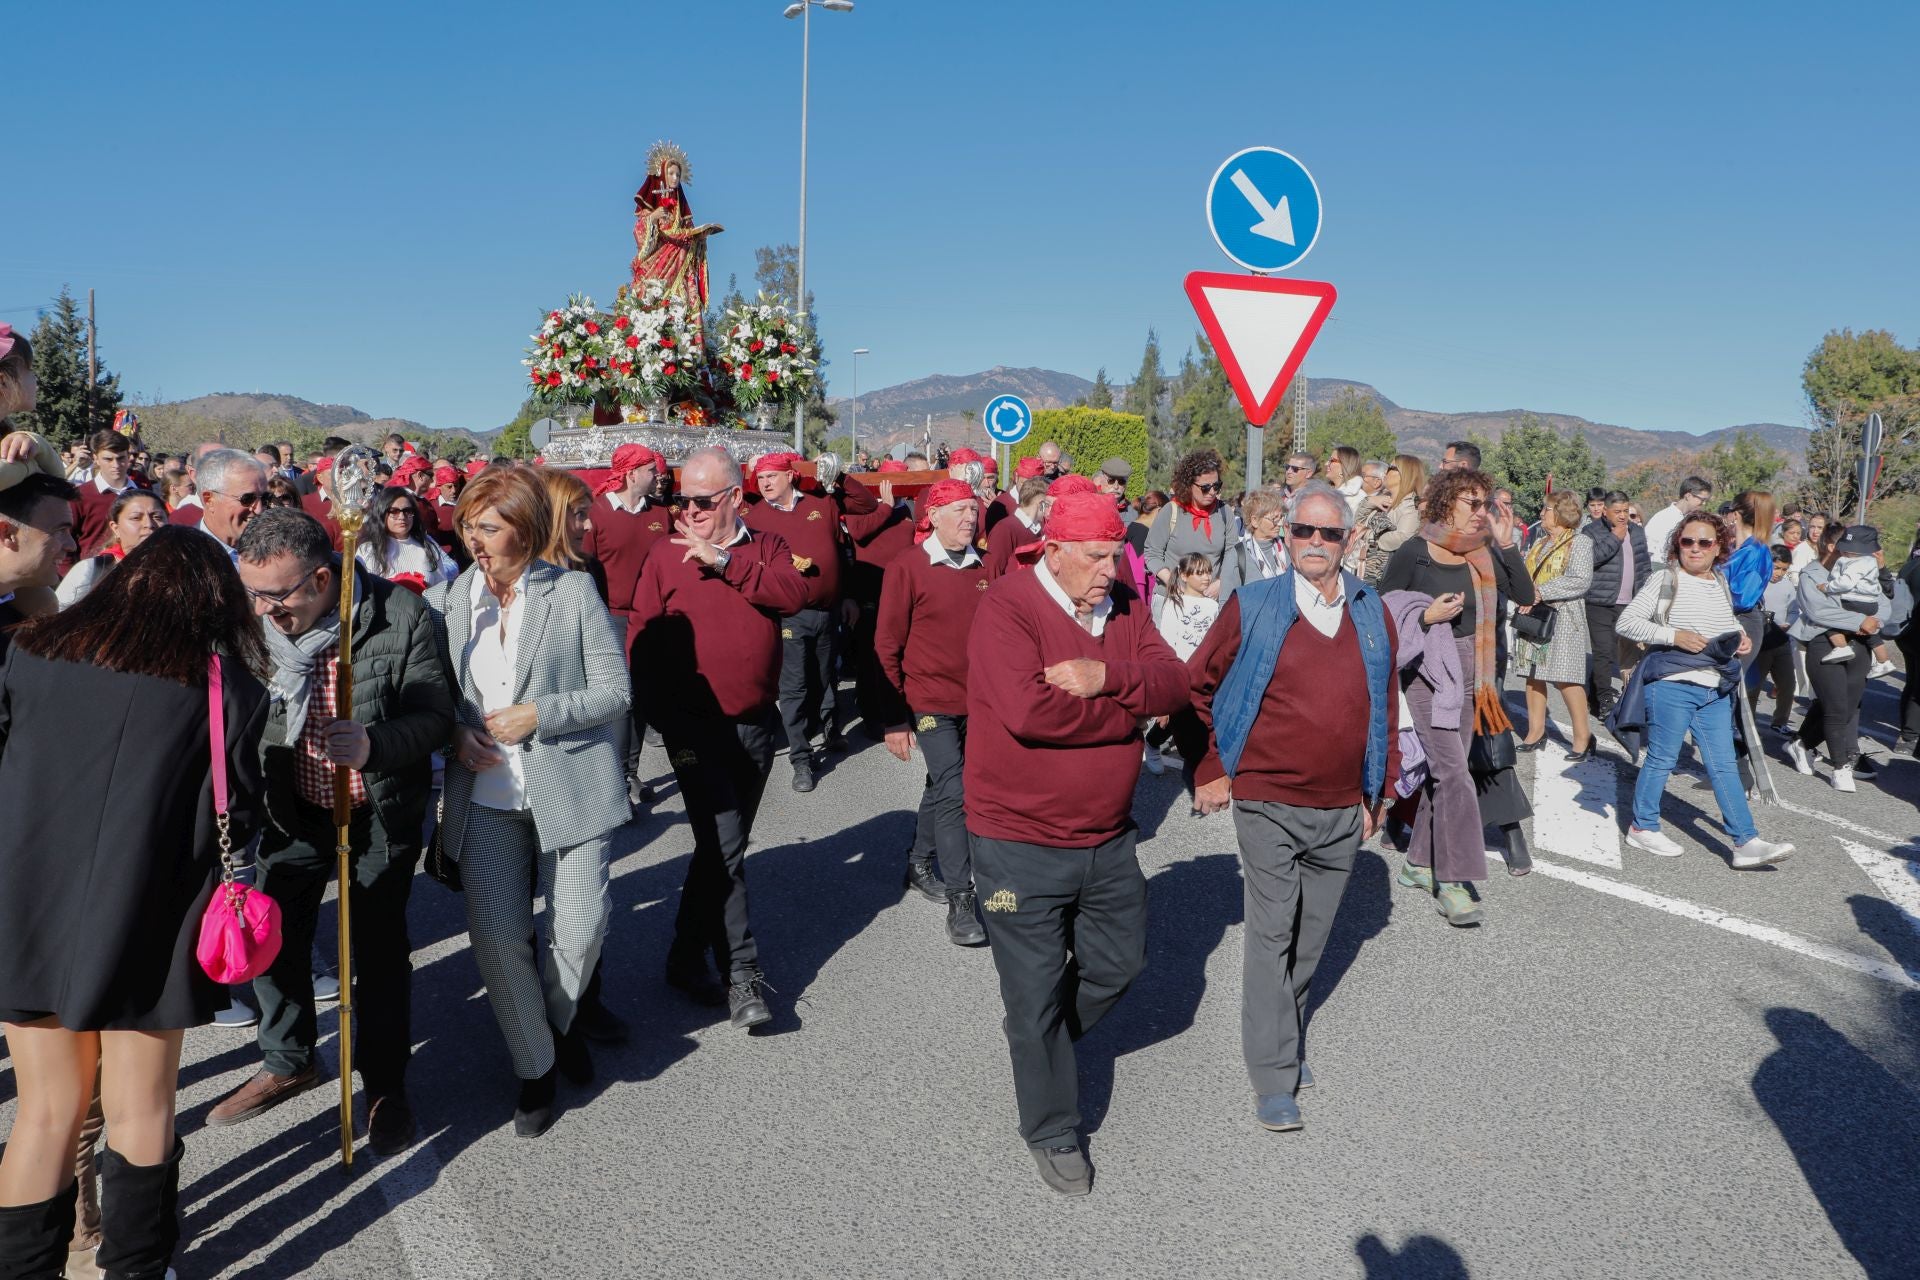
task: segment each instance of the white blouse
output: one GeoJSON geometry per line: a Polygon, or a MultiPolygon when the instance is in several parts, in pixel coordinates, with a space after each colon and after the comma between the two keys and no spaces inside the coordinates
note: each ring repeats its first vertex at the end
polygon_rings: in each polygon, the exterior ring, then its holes
{"type": "MultiPolygon", "coordinates": [[[[524,572],[515,590],[513,604],[504,607],[489,588],[484,574],[475,573],[471,598],[471,630],[465,653],[468,673],[480,698],[483,711],[489,714],[515,704],[519,634],[528,577],[524,572]]],[[[471,802],[492,809],[513,811],[527,808],[521,749],[516,745],[499,744],[505,762],[475,773],[471,802]]]]}
{"type": "Polygon", "coordinates": [[[415,573],[423,577],[428,587],[455,580],[459,574],[459,568],[437,544],[424,545],[412,540],[395,540],[388,538],[388,552],[391,562],[384,571],[380,568],[377,553],[373,545],[363,542],[356,551],[356,561],[363,569],[389,579],[401,573],[415,573]]]}

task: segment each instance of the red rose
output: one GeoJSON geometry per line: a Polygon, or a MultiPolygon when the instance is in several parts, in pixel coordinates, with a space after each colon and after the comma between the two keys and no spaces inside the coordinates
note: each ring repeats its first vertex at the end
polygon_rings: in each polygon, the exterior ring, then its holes
{"type": "Polygon", "coordinates": [[[552,387],[557,387],[562,384],[561,374],[557,373],[550,373],[547,377],[547,384],[552,387]]]}
{"type": "Polygon", "coordinates": [[[640,338],[636,335],[629,334],[625,340],[625,345],[630,349],[638,348],[641,344],[640,338]]]}
{"type": "Polygon", "coordinates": [[[557,359],[564,358],[564,350],[560,345],[555,345],[552,349],[552,356],[557,359]]]}
{"type": "Polygon", "coordinates": [[[599,334],[599,327],[597,323],[590,321],[585,326],[588,334],[590,336],[599,334]]]}
{"type": "Polygon", "coordinates": [[[630,321],[628,317],[622,315],[617,318],[615,324],[616,329],[624,330],[629,327],[630,321]]]}
{"type": "Polygon", "coordinates": [[[770,371],[766,375],[767,380],[770,384],[778,381],[779,376],[777,372],[770,371]]]}
{"type": "Polygon", "coordinates": [[[739,368],[739,373],[742,378],[750,378],[753,373],[753,366],[749,363],[743,363],[739,368]]]}
{"type": "Polygon", "coordinates": [[[666,364],[663,371],[666,376],[673,376],[677,374],[678,370],[676,365],[672,364],[666,364]]]}
{"type": "Polygon", "coordinates": [[[782,344],[781,351],[784,354],[794,354],[796,349],[791,344],[782,344]]]}
{"type": "Polygon", "coordinates": [[[561,313],[557,311],[554,311],[550,313],[549,319],[556,322],[562,319],[561,313]]]}
{"type": "Polygon", "coordinates": [[[749,346],[750,352],[757,354],[762,350],[764,343],[759,340],[755,340],[749,346]]]}
{"type": "Polygon", "coordinates": [[[663,337],[660,341],[661,348],[669,349],[673,348],[675,344],[671,338],[663,337]]]}

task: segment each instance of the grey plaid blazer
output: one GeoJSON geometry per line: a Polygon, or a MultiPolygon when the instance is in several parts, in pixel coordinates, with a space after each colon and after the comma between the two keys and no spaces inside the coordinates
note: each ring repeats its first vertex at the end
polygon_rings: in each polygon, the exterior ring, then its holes
{"type": "MultiPolygon", "coordinates": [[[[536,704],[540,728],[523,745],[504,749],[521,751],[528,804],[543,850],[564,849],[604,835],[631,820],[624,766],[630,729],[631,688],[624,652],[624,642],[589,575],[535,560],[530,568],[518,644],[516,700],[536,704]]],[[[453,583],[436,585],[426,595],[455,703],[457,724],[484,730],[483,708],[466,666],[465,651],[471,638],[471,601],[477,569],[469,568],[453,583]]],[[[441,839],[448,858],[459,860],[474,775],[450,753],[445,763],[441,839]]]]}

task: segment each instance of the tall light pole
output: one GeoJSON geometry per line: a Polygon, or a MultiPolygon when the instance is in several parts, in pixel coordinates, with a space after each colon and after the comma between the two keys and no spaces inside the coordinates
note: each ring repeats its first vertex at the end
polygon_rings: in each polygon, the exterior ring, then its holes
{"type": "MultiPolygon", "coordinates": [[[[807,126],[807,112],[810,50],[810,13],[813,6],[836,12],[852,12],[854,5],[853,0],[796,0],[784,8],[783,15],[789,19],[799,17],[803,24],[800,193],[795,311],[802,316],[807,315],[807,294],[805,286],[806,246],[807,126]]],[[[804,451],[805,402],[804,398],[797,404],[794,431],[795,451],[804,451]]]]}
{"type": "Polygon", "coordinates": [[[851,353],[854,358],[853,367],[853,390],[851,414],[849,456],[847,460],[847,469],[852,469],[858,450],[858,430],[857,423],[858,401],[858,358],[870,353],[869,348],[854,348],[851,353]]]}

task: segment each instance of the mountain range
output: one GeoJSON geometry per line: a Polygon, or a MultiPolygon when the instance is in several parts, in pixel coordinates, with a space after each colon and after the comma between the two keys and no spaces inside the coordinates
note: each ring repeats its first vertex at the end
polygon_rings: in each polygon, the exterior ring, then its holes
{"type": "MultiPolygon", "coordinates": [[[[1330,406],[1342,393],[1352,391],[1379,403],[1402,451],[1430,458],[1439,457],[1448,441],[1473,437],[1497,442],[1510,422],[1530,412],[1561,433],[1584,432],[1593,451],[1615,471],[1674,451],[1697,452],[1746,430],[1789,458],[1790,467],[1803,468],[1808,429],[1777,423],[1736,424],[1702,434],[1637,428],[1597,422],[1568,413],[1521,408],[1447,413],[1405,408],[1369,384],[1346,379],[1308,378],[1308,412],[1330,406]]],[[[1094,384],[1084,378],[1052,369],[998,367],[972,375],[934,375],[860,394],[859,404],[860,435],[868,447],[920,441],[930,431],[932,441],[980,443],[979,414],[989,400],[1002,393],[1018,394],[1034,409],[1065,407],[1084,397],[1094,384]]],[[[848,424],[850,397],[828,401],[839,415],[839,431],[848,424]]],[[[1126,389],[1116,385],[1113,393],[1118,404],[1126,389]]]]}
{"type": "MultiPolygon", "coordinates": [[[[1583,431],[1596,454],[1615,470],[1677,451],[1697,452],[1746,430],[1789,458],[1790,466],[1803,469],[1808,429],[1777,423],[1736,424],[1701,434],[1600,423],[1572,414],[1523,408],[1446,413],[1402,407],[1369,384],[1345,379],[1308,378],[1308,411],[1329,406],[1343,393],[1353,392],[1378,402],[1403,451],[1437,459],[1448,441],[1473,436],[1494,442],[1514,419],[1530,412],[1561,432],[1583,431]]],[[[1065,407],[1083,398],[1094,385],[1083,377],[1055,370],[1000,366],[970,375],[937,374],[861,393],[858,408],[861,442],[869,448],[919,441],[930,432],[932,441],[983,443],[979,414],[991,397],[1005,393],[1019,394],[1035,409],[1065,407]]],[[[393,431],[413,438],[433,434],[433,428],[404,418],[376,418],[352,406],[315,403],[288,395],[223,393],[138,407],[143,419],[207,426],[297,425],[328,430],[369,443],[393,431]]],[[[831,399],[841,431],[851,424],[851,397],[831,399]]],[[[447,430],[482,442],[496,431],[447,430]]],[[[1114,387],[1117,401],[1125,388],[1114,387]]]]}

